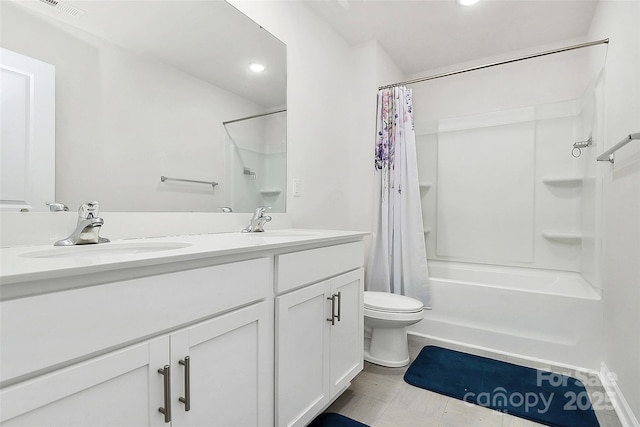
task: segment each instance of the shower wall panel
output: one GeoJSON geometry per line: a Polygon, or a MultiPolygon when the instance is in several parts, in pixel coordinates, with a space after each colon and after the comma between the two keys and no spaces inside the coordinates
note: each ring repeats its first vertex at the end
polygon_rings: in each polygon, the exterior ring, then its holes
{"type": "MultiPolygon", "coordinates": [[[[582,179],[583,174],[581,159],[574,158],[571,153],[572,142],[577,140],[574,134],[575,118],[573,110],[575,103],[565,103],[566,111],[558,117],[536,121],[536,204],[535,208],[536,226],[535,242],[536,248],[536,266],[551,269],[574,271],[580,271],[580,240],[571,241],[544,238],[551,233],[569,233],[580,236],[580,210],[582,187],[580,182],[572,182],[552,181],[556,179],[582,179]]],[[[537,110],[546,110],[550,106],[540,106],[537,110]]],[[[585,156],[588,149],[582,149],[585,156]]],[[[557,104],[553,109],[558,110],[557,104]]]]}
{"type": "MultiPolygon", "coordinates": [[[[599,86],[588,50],[580,50],[432,80],[413,86],[417,151],[427,254],[430,260],[453,261],[581,272],[592,285],[598,288],[600,248],[600,215],[598,209],[601,184],[594,155],[602,150],[603,139],[594,123],[603,128],[598,112],[603,98],[592,95],[599,86]],[[594,137],[594,145],[583,149],[580,159],[571,156],[572,143],[587,140],[591,132],[594,137]]],[[[460,69],[505,58],[486,58],[478,63],[458,64],[460,69]]],[[[596,48],[602,66],[607,47],[596,48]]],[[[445,69],[420,74],[437,74],[445,69]]]]}
{"type": "Polygon", "coordinates": [[[490,263],[533,263],[535,149],[535,122],[523,122],[481,128],[442,132],[438,136],[436,253],[438,257],[490,263]]]}

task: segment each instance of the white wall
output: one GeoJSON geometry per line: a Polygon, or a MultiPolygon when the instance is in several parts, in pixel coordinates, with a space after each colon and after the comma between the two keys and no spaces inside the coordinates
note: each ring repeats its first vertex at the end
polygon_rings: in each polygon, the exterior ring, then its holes
{"type": "Polygon", "coordinates": [[[119,211],[213,211],[224,204],[224,121],[263,112],[263,107],[166,65],[141,57],[104,40],[8,2],[2,2],[2,46],[54,65],[56,70],[56,199],[74,209],[85,201],[100,200],[102,210],[119,211]],[[206,185],[160,182],[160,175],[173,177],[220,182],[215,190],[206,185]]]}
{"type": "MultiPolygon", "coordinates": [[[[634,141],[616,153],[616,161],[614,165],[604,162],[599,164],[603,181],[603,294],[605,335],[604,340],[604,361],[608,367],[618,378],[617,383],[637,421],[640,416],[640,142],[634,141]]],[[[610,41],[605,72],[606,122],[604,149],[611,147],[631,132],[640,132],[640,1],[600,1],[589,34],[590,38],[610,37],[610,41]]]]}
{"type": "MultiPolygon", "coordinates": [[[[351,125],[351,141],[349,145],[350,169],[349,186],[350,198],[349,217],[350,224],[348,228],[372,232],[374,228],[373,220],[374,204],[374,156],[376,133],[376,112],[378,87],[387,84],[398,82],[404,80],[404,75],[391,59],[378,41],[370,41],[353,47],[353,66],[355,77],[352,88],[352,97],[353,103],[351,125]]],[[[365,239],[367,254],[372,239],[365,239]]]]}

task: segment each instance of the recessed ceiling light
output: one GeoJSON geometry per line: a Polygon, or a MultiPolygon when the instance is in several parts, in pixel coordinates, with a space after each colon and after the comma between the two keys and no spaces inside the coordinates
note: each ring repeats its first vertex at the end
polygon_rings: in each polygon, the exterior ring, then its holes
{"type": "Polygon", "coordinates": [[[480,0],[456,0],[458,4],[465,6],[469,6],[474,4],[478,2],[480,0]]]}
{"type": "Polygon", "coordinates": [[[264,71],[265,67],[264,65],[257,63],[253,63],[249,65],[250,70],[257,73],[264,71]]]}

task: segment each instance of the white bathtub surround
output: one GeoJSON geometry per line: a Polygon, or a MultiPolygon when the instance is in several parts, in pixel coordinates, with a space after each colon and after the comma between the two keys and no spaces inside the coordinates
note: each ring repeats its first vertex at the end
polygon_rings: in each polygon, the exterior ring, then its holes
{"type": "MultiPolygon", "coordinates": [[[[636,325],[638,316],[625,308],[638,299],[634,280],[607,285],[606,222],[606,176],[595,157],[604,150],[610,112],[607,106],[611,78],[603,65],[609,68],[611,47],[601,46],[423,83],[414,87],[420,180],[432,185],[422,191],[425,233],[435,309],[426,313],[425,320],[409,328],[409,333],[450,341],[549,364],[579,367],[597,371],[606,353],[621,373],[620,389],[631,394],[630,407],[637,406],[637,335],[629,333],[629,325],[636,325]],[[592,137],[593,145],[583,148],[580,158],[571,157],[572,144],[592,137]],[[625,289],[626,301],[610,293],[612,288],[625,289]],[[622,314],[626,324],[604,329],[622,314]],[[615,308],[607,315],[606,301],[616,297],[615,308]],[[619,344],[616,351],[608,351],[604,345],[615,341],[619,344]],[[461,103],[453,94],[465,94],[461,103]]],[[[610,24],[632,34],[617,37],[621,40],[638,40],[632,22],[625,25],[610,24]]],[[[625,254],[614,257],[619,265],[636,253],[636,245],[621,245],[625,254]]],[[[635,220],[624,227],[624,236],[637,237],[635,220]]],[[[599,8],[609,13],[623,2],[604,2],[599,8]]],[[[589,41],[613,36],[608,30],[590,35],[589,41]]],[[[638,218],[634,211],[621,207],[625,218],[638,218]]],[[[637,200],[637,192],[627,192],[624,201],[637,200]]],[[[637,6],[627,6],[627,16],[637,15],[637,6]]],[[[637,278],[628,268],[616,266],[615,271],[624,271],[637,278]]],[[[637,50],[629,50],[622,56],[636,56],[637,50]]],[[[632,127],[613,139],[618,142],[632,127]]],[[[616,78],[615,86],[630,79],[616,78]]],[[[620,86],[620,99],[626,99],[620,86]]],[[[621,41],[611,44],[621,48],[621,41]]]]}
{"type": "Polygon", "coordinates": [[[487,266],[476,264],[431,261],[430,265],[434,307],[433,311],[426,311],[424,320],[410,328],[410,332],[437,339],[454,341],[510,354],[583,368],[597,371],[601,362],[602,304],[600,295],[577,273],[512,267],[487,266]]]}
{"type": "Polygon", "coordinates": [[[374,235],[367,271],[366,288],[371,291],[390,292],[416,298],[422,301],[426,307],[431,307],[426,254],[423,230],[413,119],[412,91],[404,87],[380,90],[378,96],[378,107],[375,164],[375,174],[374,235]]]}
{"type": "MultiPolygon", "coordinates": [[[[569,52],[422,83],[414,88],[416,127],[420,180],[433,184],[422,193],[425,229],[432,230],[425,235],[428,259],[539,268],[580,272],[596,288],[600,288],[598,255],[600,246],[599,221],[600,182],[597,175],[595,157],[602,142],[603,107],[601,70],[604,64],[605,44],[569,52]],[[579,159],[570,155],[574,142],[587,140],[591,135],[593,146],[583,148],[579,159]],[[462,102],[451,94],[465,94],[462,102]]],[[[486,62],[505,58],[484,58],[486,62]]]]}

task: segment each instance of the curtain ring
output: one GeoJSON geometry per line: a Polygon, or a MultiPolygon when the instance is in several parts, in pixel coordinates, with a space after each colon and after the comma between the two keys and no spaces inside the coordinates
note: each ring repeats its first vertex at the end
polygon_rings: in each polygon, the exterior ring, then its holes
{"type": "Polygon", "coordinates": [[[574,158],[577,158],[581,156],[581,149],[577,147],[574,147],[571,153],[574,158]],[[577,156],[576,153],[576,149],[577,151],[577,156]]]}

